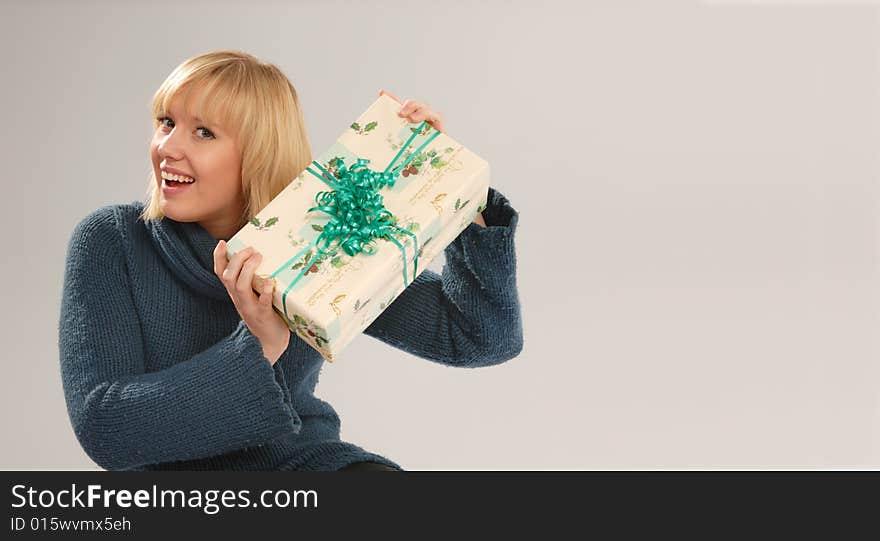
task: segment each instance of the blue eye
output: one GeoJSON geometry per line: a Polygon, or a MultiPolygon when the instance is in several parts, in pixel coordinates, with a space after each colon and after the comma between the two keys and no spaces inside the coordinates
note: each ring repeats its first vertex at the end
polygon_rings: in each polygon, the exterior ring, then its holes
{"type": "MultiPolygon", "coordinates": [[[[164,121],[169,120],[173,125],[173,121],[168,117],[162,116],[157,118],[158,123],[163,127],[168,127],[164,121]]],[[[195,130],[203,130],[207,134],[204,138],[215,138],[212,132],[206,128],[200,127],[195,130]]]]}

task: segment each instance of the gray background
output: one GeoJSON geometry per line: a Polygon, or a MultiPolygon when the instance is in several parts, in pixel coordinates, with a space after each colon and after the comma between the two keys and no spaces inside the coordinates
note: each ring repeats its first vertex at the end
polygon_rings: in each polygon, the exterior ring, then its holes
{"type": "Polygon", "coordinates": [[[150,97],[171,70],[189,56],[215,49],[240,49],[279,65],[301,94],[314,152],[321,152],[385,87],[398,95],[427,101],[446,116],[448,133],[492,163],[493,183],[521,213],[516,245],[526,344],[520,357],[500,366],[474,370],[446,368],[401,352],[368,336],[360,336],[337,363],[325,365],[317,394],[338,408],[344,438],[414,469],[789,468],[880,466],[880,401],[878,397],[880,123],[880,18],[876,4],[825,2],[498,2],[322,2],[4,2],[0,10],[3,188],[4,290],[0,467],[7,469],[94,469],[69,427],[59,376],[57,328],[66,245],[73,225],[98,206],[142,199],[149,171],[150,97]]]}

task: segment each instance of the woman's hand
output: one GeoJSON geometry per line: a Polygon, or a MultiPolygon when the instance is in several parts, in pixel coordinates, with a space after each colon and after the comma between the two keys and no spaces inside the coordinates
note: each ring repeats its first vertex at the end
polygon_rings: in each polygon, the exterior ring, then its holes
{"type": "MultiPolygon", "coordinates": [[[[379,95],[387,95],[402,105],[402,106],[397,116],[406,117],[409,122],[420,122],[425,121],[439,131],[444,131],[443,120],[441,114],[432,110],[428,104],[413,100],[407,100],[403,102],[395,95],[380,88],[379,95]]],[[[481,213],[477,213],[473,222],[485,228],[486,224],[481,213]]]]}
{"type": "Polygon", "coordinates": [[[290,331],[283,319],[275,312],[272,305],[274,285],[274,280],[267,280],[265,290],[257,297],[252,287],[254,273],[262,258],[261,254],[257,253],[249,246],[235,254],[231,259],[227,260],[226,243],[222,239],[217,245],[213,253],[215,274],[221,279],[237,310],[251,332],[257,337],[270,364],[274,365],[289,345],[290,331]]]}
{"type": "Polygon", "coordinates": [[[425,103],[413,100],[407,100],[403,102],[395,95],[380,88],[379,95],[386,95],[398,102],[402,106],[397,116],[406,117],[408,121],[413,123],[425,121],[439,131],[444,131],[442,116],[437,112],[430,109],[429,105],[425,103]]]}

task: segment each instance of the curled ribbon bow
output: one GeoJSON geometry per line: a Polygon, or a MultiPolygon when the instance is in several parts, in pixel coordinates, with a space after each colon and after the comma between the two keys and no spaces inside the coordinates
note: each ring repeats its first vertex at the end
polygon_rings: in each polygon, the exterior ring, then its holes
{"type": "Polygon", "coordinates": [[[375,239],[386,239],[396,244],[402,253],[404,287],[408,286],[406,248],[393,236],[396,231],[413,237],[414,246],[413,277],[418,275],[418,238],[411,232],[396,225],[391,212],[385,208],[382,195],[377,192],[387,186],[392,188],[401,173],[415,156],[441,132],[436,131],[428,138],[398,167],[393,168],[395,163],[427,123],[422,121],[383,172],[368,169],[369,159],[358,158],[349,168],[344,163],[338,168],[336,178],[317,162],[312,164],[320,170],[320,174],[310,167],[306,169],[327,184],[333,190],[318,192],[315,197],[317,205],[307,210],[326,212],[331,219],[324,225],[321,234],[304,249],[282,265],[270,277],[274,278],[305,251],[315,246],[319,248],[318,253],[306,263],[282,294],[282,303],[286,315],[286,297],[288,293],[315,261],[336,243],[351,257],[361,253],[371,255],[376,252],[375,239]]]}

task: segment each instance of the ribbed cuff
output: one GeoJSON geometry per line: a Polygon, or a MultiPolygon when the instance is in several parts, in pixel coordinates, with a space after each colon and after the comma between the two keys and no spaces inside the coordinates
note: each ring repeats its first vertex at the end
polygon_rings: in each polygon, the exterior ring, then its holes
{"type": "Polygon", "coordinates": [[[475,223],[470,223],[462,232],[445,250],[447,260],[460,261],[468,268],[479,282],[482,288],[502,297],[506,295],[515,294],[515,275],[516,265],[515,234],[518,224],[519,213],[510,204],[509,199],[490,186],[487,198],[487,206],[483,213],[487,226],[483,227],[475,223]]]}
{"type": "Polygon", "coordinates": [[[272,365],[264,355],[259,339],[253,334],[242,320],[232,335],[229,347],[233,355],[239,359],[242,370],[242,385],[251,390],[258,395],[264,428],[258,436],[260,442],[275,438],[291,431],[299,433],[302,426],[301,419],[292,407],[286,383],[277,364],[272,365]]]}
{"type": "Polygon", "coordinates": [[[482,212],[485,221],[488,227],[508,227],[511,231],[515,229],[517,224],[518,213],[510,204],[509,200],[502,194],[490,185],[487,196],[487,206],[482,212]]]}

